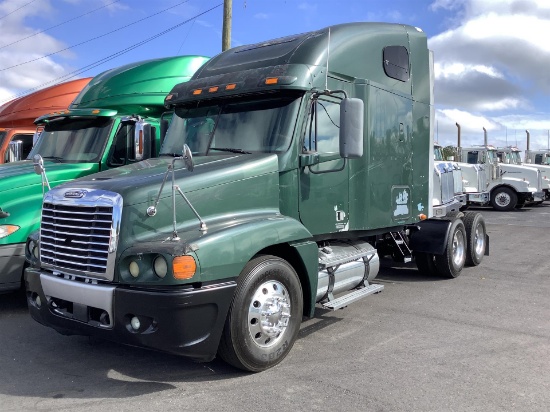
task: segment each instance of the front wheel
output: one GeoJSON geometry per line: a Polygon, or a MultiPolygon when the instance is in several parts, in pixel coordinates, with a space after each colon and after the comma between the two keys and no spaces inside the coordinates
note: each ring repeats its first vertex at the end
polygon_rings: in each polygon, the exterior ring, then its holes
{"type": "Polygon", "coordinates": [[[266,255],[252,259],[244,268],[239,278],[237,289],[228,313],[218,353],[223,360],[236,367],[251,372],[263,371],[281,362],[290,351],[298,335],[303,309],[303,300],[301,284],[295,271],[289,263],[278,257],[266,255]]]}
{"type": "Polygon", "coordinates": [[[466,232],[464,224],[461,219],[455,219],[452,223],[449,231],[444,252],[442,255],[435,255],[435,265],[438,269],[438,273],[445,277],[452,278],[459,276],[465,264],[466,258],[466,232]]]}
{"type": "Polygon", "coordinates": [[[480,212],[466,212],[464,215],[463,220],[466,232],[467,245],[466,254],[466,265],[471,266],[476,266],[480,264],[486,251],[486,227],[484,219],[480,212]]]}
{"type": "Polygon", "coordinates": [[[491,204],[494,209],[498,211],[509,211],[515,208],[518,202],[518,198],[516,192],[510,188],[502,186],[497,188],[492,191],[491,196],[491,204]]]}

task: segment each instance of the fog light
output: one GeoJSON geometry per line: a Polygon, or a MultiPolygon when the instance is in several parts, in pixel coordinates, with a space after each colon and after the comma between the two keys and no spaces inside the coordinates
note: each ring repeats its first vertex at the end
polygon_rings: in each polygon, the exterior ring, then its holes
{"type": "Polygon", "coordinates": [[[132,261],[129,265],[129,271],[131,275],[135,278],[139,275],[139,266],[136,261],[132,261]]]}
{"type": "Polygon", "coordinates": [[[130,323],[132,328],[133,329],[136,331],[139,330],[140,326],[141,326],[139,318],[134,316],[134,318],[133,316],[130,323]]]}
{"type": "Polygon", "coordinates": [[[37,294],[35,299],[35,303],[38,308],[42,307],[41,306],[41,299],[39,295],[37,294]]]}
{"type": "Polygon", "coordinates": [[[161,257],[160,255],[155,258],[153,263],[154,271],[157,276],[161,278],[165,277],[167,273],[168,267],[166,259],[162,256],[161,257]]]}

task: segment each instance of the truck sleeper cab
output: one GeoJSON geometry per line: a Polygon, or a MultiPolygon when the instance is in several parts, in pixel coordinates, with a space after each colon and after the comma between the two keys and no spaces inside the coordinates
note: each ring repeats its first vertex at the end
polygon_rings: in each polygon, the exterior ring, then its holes
{"type": "Polygon", "coordinates": [[[256,373],[278,364],[289,352],[296,339],[303,316],[313,316],[317,304],[334,310],[381,291],[383,286],[372,282],[378,274],[380,257],[388,255],[405,262],[422,255],[428,273],[456,278],[470,257],[477,265],[486,251],[484,224],[477,213],[468,221],[476,235],[467,236],[463,216],[430,220],[433,137],[431,133],[430,62],[425,33],[411,26],[368,23],[351,23],[225,51],[202,66],[188,83],[179,84],[166,96],[165,105],[175,112],[158,158],[107,171],[54,188],[45,195],[41,231],[28,239],[29,263],[25,277],[30,314],[35,320],[62,333],[91,335],[141,347],[158,349],[207,362],[217,355],[236,367],[256,373]],[[83,227],[62,234],[56,230],[57,219],[70,219],[83,227]],[[85,252],[81,258],[70,256],[73,247],[85,252]],[[78,233],[91,240],[81,246],[78,233]],[[92,224],[101,220],[101,232],[92,224]]]}

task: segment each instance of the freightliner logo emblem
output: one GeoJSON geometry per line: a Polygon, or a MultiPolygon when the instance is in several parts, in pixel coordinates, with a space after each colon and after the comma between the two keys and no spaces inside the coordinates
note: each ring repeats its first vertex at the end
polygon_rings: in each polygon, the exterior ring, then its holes
{"type": "Polygon", "coordinates": [[[69,198],[81,198],[85,196],[86,192],[87,191],[79,190],[71,190],[66,192],[65,191],[64,197],[69,198]]]}

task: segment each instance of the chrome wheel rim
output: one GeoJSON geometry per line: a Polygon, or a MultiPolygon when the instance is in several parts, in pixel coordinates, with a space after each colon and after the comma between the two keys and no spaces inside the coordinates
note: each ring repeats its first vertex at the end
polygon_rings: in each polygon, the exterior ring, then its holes
{"type": "Polygon", "coordinates": [[[474,236],[474,249],[477,257],[479,257],[483,255],[485,251],[485,233],[484,229],[482,225],[477,225],[475,229],[474,236]]]}
{"type": "Polygon", "coordinates": [[[252,298],[248,312],[248,327],[249,333],[252,339],[259,347],[266,348],[275,345],[284,335],[284,333],[288,326],[290,318],[291,304],[288,291],[284,285],[277,281],[268,281],[259,286],[252,298]]]}
{"type": "Polygon", "coordinates": [[[511,202],[511,198],[509,194],[504,192],[501,192],[497,194],[495,198],[496,202],[499,206],[504,207],[508,206],[511,202]]]}
{"type": "Polygon", "coordinates": [[[452,242],[452,258],[454,266],[457,268],[461,267],[465,259],[465,240],[463,232],[461,230],[457,230],[454,234],[452,242]]]}

